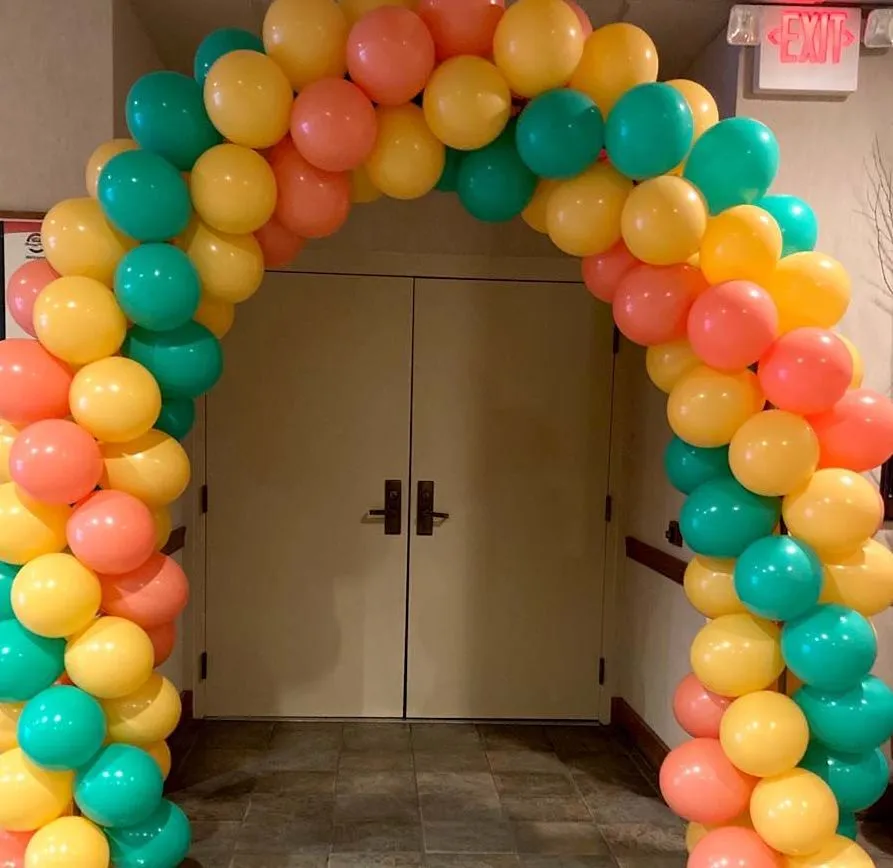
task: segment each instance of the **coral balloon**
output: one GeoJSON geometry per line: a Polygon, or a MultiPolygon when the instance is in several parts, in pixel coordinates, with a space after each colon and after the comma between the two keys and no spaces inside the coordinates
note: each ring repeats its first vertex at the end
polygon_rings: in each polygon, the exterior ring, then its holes
{"type": "Polygon", "coordinates": [[[0,560],[10,564],[24,564],[40,555],[58,552],[65,548],[65,525],[71,512],[67,505],[46,504],[31,497],[17,487],[14,482],[0,484],[0,560]]]}
{"type": "MultiPolygon", "coordinates": [[[[276,218],[272,217],[268,222],[254,233],[263,253],[264,265],[268,268],[279,268],[287,266],[293,261],[304,246],[304,239],[285,228],[276,218]]],[[[197,321],[202,322],[197,316],[197,321]]],[[[223,336],[217,335],[218,339],[223,336]]]]}
{"type": "Polygon", "coordinates": [[[347,42],[347,68],[351,80],[379,105],[398,106],[405,104],[423,90],[434,68],[435,60],[434,41],[422,19],[412,11],[398,6],[382,6],[366,14],[351,28],[347,42]]]}
{"type": "Polygon", "coordinates": [[[493,40],[493,57],[514,92],[523,97],[532,98],[544,92],[565,85],[573,74],[582,56],[585,39],[577,15],[563,0],[520,0],[507,9],[496,27],[493,40]]]}
{"type": "Polygon", "coordinates": [[[701,293],[692,306],[687,323],[688,338],[694,351],[708,365],[718,370],[731,372],[740,371],[755,363],[771,346],[777,335],[778,319],[774,303],[765,290],[755,284],[742,280],[734,280],[714,286],[701,293]]]}
{"type": "Polygon", "coordinates": [[[38,294],[51,282],[58,278],[59,274],[53,269],[45,259],[34,259],[26,262],[13,272],[6,286],[6,302],[8,310],[16,323],[26,333],[34,337],[33,309],[38,294]]]}
{"type": "Polygon", "coordinates": [[[0,417],[14,426],[21,427],[40,420],[65,417],[68,413],[68,393],[72,378],[72,371],[65,363],[55,358],[37,341],[13,338],[0,341],[0,417]]]}
{"type": "Polygon", "coordinates": [[[25,868],[25,855],[27,846],[34,832],[11,832],[0,829],[0,864],[5,868],[25,868]]]}
{"type": "Polygon", "coordinates": [[[826,558],[824,565],[824,582],[821,595],[821,602],[836,603],[855,610],[867,618],[877,615],[893,605],[893,552],[875,540],[867,540],[856,552],[826,558]]]}
{"type": "Polygon", "coordinates": [[[893,403],[883,395],[868,389],[850,389],[832,408],[821,414],[810,417],[809,422],[816,434],[820,449],[819,466],[844,468],[865,473],[883,464],[893,453],[893,403]]]}
{"type": "Polygon", "coordinates": [[[80,868],[106,868],[109,864],[109,845],[105,835],[97,826],[84,817],[69,816],[58,818],[37,831],[27,846],[25,864],[25,868],[63,868],[67,865],[76,865],[80,868]]]}
{"type": "Polygon", "coordinates": [[[673,712],[678,723],[688,734],[696,738],[719,738],[721,721],[726,710],[732,702],[730,698],[720,696],[706,689],[692,673],[682,679],[676,689],[673,700],[673,712]]]}
{"type": "Polygon", "coordinates": [[[786,858],[786,868],[873,868],[875,863],[871,856],[856,842],[837,833],[832,839],[815,852],[805,856],[791,857],[786,858]]]}
{"type": "Polygon", "coordinates": [[[775,220],[764,210],[752,205],[739,205],[723,212],[709,221],[700,248],[700,266],[707,280],[712,284],[741,280],[751,281],[762,286],[766,285],[780,259],[782,248],[782,235],[775,220]]]}
{"type": "Polygon", "coordinates": [[[98,573],[121,574],[133,570],[145,562],[155,550],[155,528],[151,513],[146,505],[131,495],[121,491],[103,491],[97,493],[75,510],[68,522],[67,529],[68,546],[79,561],[98,573]]]}
{"type": "Polygon", "coordinates": [[[28,760],[21,749],[16,748],[0,755],[0,827],[8,832],[28,832],[44,826],[61,816],[72,799],[73,773],[46,770],[28,760]]]}
{"type": "Polygon", "coordinates": [[[437,61],[461,55],[489,56],[492,50],[494,33],[505,10],[505,0],[419,0],[416,11],[427,27],[434,41],[437,61]]]}
{"type": "Polygon", "coordinates": [[[736,769],[725,755],[718,739],[695,738],[670,751],[662,764],[660,771],[660,790],[668,806],[684,819],[705,824],[718,824],[730,821],[745,811],[756,781],[736,769]]]}
{"type": "Polygon", "coordinates": [[[668,394],[682,377],[702,364],[687,340],[676,340],[649,347],[646,353],[646,369],[649,377],[654,385],[664,392],[668,394]]]}
{"type": "Polygon", "coordinates": [[[688,862],[689,868],[754,868],[779,868],[778,856],[760,837],[755,831],[746,828],[722,827],[708,832],[692,850],[688,862]]]}
{"type": "Polygon", "coordinates": [[[715,619],[724,615],[741,614],[747,611],[735,590],[733,573],[735,562],[731,560],[716,559],[696,556],[689,563],[684,574],[684,591],[688,600],[696,610],[708,618],[715,619]]]}
{"type": "Polygon", "coordinates": [[[109,739],[113,742],[120,742],[145,747],[167,738],[175,729],[181,715],[181,700],[178,692],[170,681],[157,673],[153,673],[138,689],[124,696],[103,700],[102,706],[107,718],[109,739]]]}
{"type": "Polygon", "coordinates": [[[817,328],[798,328],[780,337],[760,360],[758,372],[760,386],[767,400],[779,408],[803,415],[814,415],[828,410],[843,397],[851,382],[853,369],[851,356],[842,342],[833,332],[817,328]]]}
{"type": "Polygon", "coordinates": [[[852,342],[845,336],[838,333],[838,336],[847,348],[853,362],[853,376],[850,385],[850,389],[857,389],[862,386],[864,377],[864,363],[859,351],[852,342]]]}
{"type": "Polygon", "coordinates": [[[133,571],[115,576],[102,576],[102,609],[107,614],[129,619],[145,629],[159,627],[174,620],[185,607],[189,596],[189,587],[187,578],[181,567],[171,558],[165,555],[155,554],[133,571]]]}
{"type": "Polygon", "coordinates": [[[845,268],[835,259],[819,252],[807,251],[785,256],[764,285],[775,301],[779,311],[781,332],[785,332],[804,327],[832,328],[841,320],[849,305],[851,297],[851,281],[845,268]]]}
{"type": "Polygon", "coordinates": [[[639,264],[639,260],[631,253],[623,242],[618,242],[615,246],[603,253],[595,254],[583,258],[582,265],[582,274],[585,285],[589,291],[595,298],[608,303],[612,303],[618,287],[622,280],[635,266],[639,264]]]}
{"type": "Polygon", "coordinates": [[[190,462],[185,450],[175,439],[160,431],[153,429],[140,437],[126,443],[114,444],[104,443],[101,448],[106,469],[101,484],[105,488],[114,489],[132,495],[154,509],[173,503],[185,491],[190,479],[190,462]]]}
{"type": "Polygon", "coordinates": [[[153,668],[157,668],[169,659],[175,647],[177,635],[177,631],[176,624],[172,622],[146,631],[152,644],[154,653],[154,659],[153,668]]]}

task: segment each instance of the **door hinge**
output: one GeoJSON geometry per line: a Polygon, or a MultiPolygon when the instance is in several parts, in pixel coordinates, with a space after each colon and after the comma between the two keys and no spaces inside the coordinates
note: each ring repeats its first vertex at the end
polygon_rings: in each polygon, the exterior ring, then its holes
{"type": "Polygon", "coordinates": [[[208,668],[208,653],[205,651],[200,654],[199,663],[200,671],[199,676],[201,681],[207,680],[208,668]]]}
{"type": "Polygon", "coordinates": [[[606,522],[611,522],[613,514],[613,500],[611,495],[606,495],[605,502],[604,518],[606,522]]]}
{"type": "Polygon", "coordinates": [[[604,686],[605,682],[605,676],[606,662],[604,657],[600,657],[599,661],[598,678],[598,682],[600,686],[604,686]]]}
{"type": "Polygon", "coordinates": [[[206,484],[201,486],[200,494],[201,512],[203,514],[207,514],[208,510],[208,487],[206,484]]]}
{"type": "Polygon", "coordinates": [[[612,351],[615,356],[619,353],[621,340],[621,333],[618,327],[614,326],[613,330],[612,343],[612,351]]]}

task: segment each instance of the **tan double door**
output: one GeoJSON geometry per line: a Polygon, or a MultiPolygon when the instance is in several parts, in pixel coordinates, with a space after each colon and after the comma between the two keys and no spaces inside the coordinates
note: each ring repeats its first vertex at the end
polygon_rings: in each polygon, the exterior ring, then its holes
{"type": "Polygon", "coordinates": [[[210,506],[207,518],[206,638],[208,657],[206,712],[217,717],[385,717],[547,719],[597,717],[611,368],[610,315],[578,286],[540,283],[270,274],[258,296],[240,309],[238,324],[226,341],[226,373],[207,404],[207,476],[210,506]],[[399,528],[368,511],[384,507],[386,479],[401,484],[399,528]],[[445,518],[434,519],[431,535],[418,534],[419,483],[445,518]]]}

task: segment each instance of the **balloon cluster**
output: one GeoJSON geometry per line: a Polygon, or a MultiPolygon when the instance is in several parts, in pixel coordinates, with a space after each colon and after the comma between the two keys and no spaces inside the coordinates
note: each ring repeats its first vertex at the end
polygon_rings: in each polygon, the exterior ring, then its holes
{"type": "Polygon", "coordinates": [[[43,221],[46,261],[27,263],[13,277],[7,293],[11,316],[35,339],[0,342],[0,858],[8,867],[173,868],[189,850],[189,821],[161,792],[170,761],[165,742],[181,711],[175,687],[152,670],[170,654],[189,587],[180,566],[160,552],[170,532],[169,506],[187,487],[191,468],[181,442],[194,422],[194,404],[222,375],[221,340],[233,324],[235,306],[255,294],[266,268],[289,264],[308,238],[327,237],[344,224],[353,206],[380,198],[414,199],[436,189],[456,192],[466,211],[486,222],[520,217],[582,263],[584,282],[594,296],[612,305],[616,324],[629,339],[647,347],[647,372],[667,398],[673,438],[665,457],[670,480],[687,497],[680,523],[695,557],[686,573],[685,593],[709,621],[691,646],[692,673],[679,685],[673,707],[692,740],[671,752],[660,774],[664,798],[688,822],[692,865],[770,868],[784,855],[792,865],[843,868],[871,863],[855,842],[853,813],[871,804],[886,786],[886,766],[877,746],[893,731],[893,692],[871,674],[877,639],[867,619],[893,602],[893,554],[872,539],[882,518],[879,495],[862,476],[893,452],[893,406],[861,385],[862,367],[855,347],[833,331],[850,302],[850,280],[839,262],[815,250],[818,226],[807,203],[770,192],[780,157],[772,131],[747,117],[721,120],[711,94],[690,80],[659,83],[656,47],[641,29],[623,22],[596,29],[570,0],[356,0],[272,0],[259,37],[233,28],[213,32],[198,48],[193,76],[156,71],[135,82],[125,108],[130,137],[97,147],[86,168],[86,197],[61,201],[43,221]],[[803,684],[790,698],[778,683],[785,669],[803,684]]]}

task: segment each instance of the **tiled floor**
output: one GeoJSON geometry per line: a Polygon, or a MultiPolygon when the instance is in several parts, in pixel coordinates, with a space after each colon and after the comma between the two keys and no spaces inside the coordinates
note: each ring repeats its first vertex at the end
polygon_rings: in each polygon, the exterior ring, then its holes
{"type": "MultiPolygon", "coordinates": [[[[418,868],[676,868],[685,864],[683,826],[662,803],[647,769],[603,728],[391,723],[209,723],[196,726],[188,737],[192,743],[169,783],[170,795],[192,818],[195,841],[189,864],[194,868],[418,868]]],[[[888,838],[877,837],[872,852],[879,864],[892,857],[888,838]]]]}

